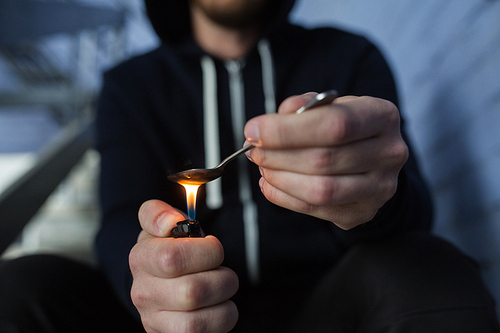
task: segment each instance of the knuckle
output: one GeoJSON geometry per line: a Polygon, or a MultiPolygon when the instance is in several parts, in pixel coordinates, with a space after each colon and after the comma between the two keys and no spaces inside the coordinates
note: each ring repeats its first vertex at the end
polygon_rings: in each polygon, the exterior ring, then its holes
{"type": "Polygon", "coordinates": [[[371,191],[372,204],[384,203],[394,195],[397,189],[398,183],[398,178],[397,173],[385,172],[386,173],[374,174],[373,183],[374,185],[372,193],[371,191]]]}
{"type": "Polygon", "coordinates": [[[312,204],[321,206],[330,204],[334,201],[334,197],[336,193],[336,189],[335,182],[331,181],[329,178],[325,179],[322,178],[321,180],[315,182],[312,191],[313,192],[311,196],[312,200],[312,204]]]}
{"type": "Polygon", "coordinates": [[[140,265],[140,261],[138,257],[137,250],[138,252],[137,247],[138,245],[136,244],[131,250],[129,254],[129,266],[131,270],[132,274],[133,273],[138,270],[138,269],[140,265]]]}
{"type": "Polygon", "coordinates": [[[408,160],[409,154],[409,149],[404,140],[400,139],[395,142],[392,147],[392,159],[395,160],[398,165],[398,166],[402,166],[408,160]]]}
{"type": "Polygon", "coordinates": [[[210,260],[211,264],[209,268],[214,268],[221,265],[224,260],[224,248],[222,244],[216,237],[212,236],[208,236],[204,238],[205,241],[209,241],[211,243],[210,247],[210,251],[207,251],[207,255],[211,255],[209,262],[210,260]]]}
{"type": "Polygon", "coordinates": [[[385,100],[384,101],[387,106],[387,112],[389,119],[391,122],[391,123],[396,125],[399,127],[401,119],[400,118],[400,114],[399,110],[395,104],[389,101],[385,100]]]}
{"type": "Polygon", "coordinates": [[[335,161],[336,157],[335,150],[333,149],[323,148],[324,149],[319,149],[313,153],[312,157],[310,159],[312,162],[312,166],[314,171],[323,172],[329,172],[331,168],[333,161],[335,161]]]}
{"type": "Polygon", "coordinates": [[[199,280],[201,279],[190,278],[192,279],[187,279],[180,289],[179,292],[179,297],[178,301],[182,309],[187,310],[193,310],[197,308],[201,305],[203,300],[206,296],[207,292],[205,283],[199,280]]]}
{"type": "Polygon", "coordinates": [[[389,138],[385,140],[385,144],[382,152],[383,158],[382,160],[384,161],[382,165],[387,171],[392,171],[396,170],[399,171],[409,158],[409,149],[407,145],[399,134],[397,138],[389,138]]]}
{"type": "Polygon", "coordinates": [[[163,247],[158,256],[158,267],[169,276],[175,276],[180,275],[184,268],[183,262],[184,263],[181,247],[173,245],[163,247]]]}
{"type": "Polygon", "coordinates": [[[395,104],[390,101],[383,99],[376,99],[377,103],[374,110],[375,111],[379,114],[384,117],[384,121],[388,124],[394,125],[398,127],[399,127],[400,123],[400,113],[398,108],[395,104]]]}
{"type": "Polygon", "coordinates": [[[326,137],[329,144],[334,145],[338,144],[344,141],[349,136],[352,131],[352,125],[347,115],[345,110],[339,108],[339,112],[332,113],[327,117],[325,117],[323,124],[325,127],[323,133],[326,133],[326,137]]]}
{"type": "Polygon", "coordinates": [[[208,331],[206,322],[199,316],[193,313],[180,313],[176,316],[176,320],[172,322],[174,330],[173,328],[172,332],[187,333],[203,333],[208,331]]]}
{"type": "Polygon", "coordinates": [[[238,275],[234,271],[230,269],[226,269],[229,275],[229,280],[233,283],[231,284],[233,287],[233,294],[235,294],[239,288],[239,280],[238,275]]]}
{"type": "Polygon", "coordinates": [[[398,179],[397,175],[388,175],[382,178],[381,178],[376,189],[376,192],[372,195],[372,199],[368,203],[368,209],[367,211],[371,214],[375,215],[380,208],[389,200],[394,196],[397,190],[398,184],[398,179]]]}
{"type": "Polygon", "coordinates": [[[147,300],[147,296],[142,292],[140,288],[137,287],[136,283],[133,283],[132,286],[130,293],[131,299],[134,305],[137,309],[143,309],[148,304],[147,300]]]}
{"type": "Polygon", "coordinates": [[[383,200],[382,206],[387,200],[388,200],[394,196],[397,190],[398,184],[398,177],[391,177],[390,179],[385,182],[386,186],[384,190],[384,196],[382,196],[383,200]]]}
{"type": "Polygon", "coordinates": [[[387,181],[388,187],[388,192],[390,196],[394,195],[398,187],[399,181],[399,173],[397,173],[390,177],[391,178],[387,181]]]}
{"type": "Polygon", "coordinates": [[[224,332],[227,332],[232,331],[238,320],[239,314],[238,310],[234,302],[230,301],[227,301],[226,304],[225,310],[223,314],[223,315],[225,326],[224,332]]]}
{"type": "Polygon", "coordinates": [[[141,316],[141,321],[145,331],[149,333],[150,332],[158,332],[157,328],[156,330],[154,325],[152,320],[142,315],[141,316]]]}

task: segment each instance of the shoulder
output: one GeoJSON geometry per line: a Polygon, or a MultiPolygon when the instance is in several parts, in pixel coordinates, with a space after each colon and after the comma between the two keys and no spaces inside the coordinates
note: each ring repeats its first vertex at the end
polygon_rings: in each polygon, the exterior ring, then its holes
{"type": "Polygon", "coordinates": [[[290,82],[292,94],[304,89],[318,91],[330,87],[335,87],[341,95],[370,95],[397,101],[392,73],[387,61],[380,49],[370,40],[365,36],[334,27],[307,28],[294,25],[290,25],[279,34],[283,37],[274,39],[273,51],[277,58],[278,73],[282,75],[283,81],[290,82]]]}
{"type": "Polygon", "coordinates": [[[104,79],[120,79],[132,77],[138,78],[143,77],[148,77],[157,67],[157,63],[160,62],[165,53],[168,53],[163,45],[146,53],[134,56],[118,64],[104,72],[104,79]]]}
{"type": "Polygon", "coordinates": [[[288,25],[285,29],[279,32],[273,39],[273,50],[279,58],[286,58],[297,57],[297,60],[301,59],[315,62],[326,63],[338,63],[344,66],[355,66],[358,61],[368,55],[366,54],[380,53],[379,49],[369,39],[364,36],[334,27],[327,27],[307,28],[295,25],[288,25]]]}
{"type": "Polygon", "coordinates": [[[134,56],[116,65],[103,73],[103,81],[101,91],[101,97],[114,96],[118,96],[122,99],[127,100],[132,100],[134,103],[143,102],[150,99],[152,95],[159,93],[161,88],[165,86],[165,82],[168,82],[173,77],[168,73],[172,73],[174,67],[168,59],[173,57],[172,53],[166,46],[163,45],[146,53],[134,56]]]}
{"type": "Polygon", "coordinates": [[[363,35],[345,30],[332,26],[309,28],[297,25],[288,24],[276,35],[278,40],[282,41],[284,43],[290,43],[302,48],[306,46],[315,47],[325,50],[333,50],[342,47],[344,50],[347,46],[351,47],[351,51],[360,50],[369,47],[373,47],[373,43],[363,35]]]}

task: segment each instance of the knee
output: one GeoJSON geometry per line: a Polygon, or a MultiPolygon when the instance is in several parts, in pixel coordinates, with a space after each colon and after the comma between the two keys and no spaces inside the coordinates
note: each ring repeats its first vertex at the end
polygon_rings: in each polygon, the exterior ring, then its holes
{"type": "Polygon", "coordinates": [[[494,302],[482,282],[477,264],[450,244],[440,239],[425,234],[408,234],[395,236],[380,240],[367,242],[354,246],[325,278],[316,291],[306,311],[307,322],[320,322],[327,318],[324,327],[344,327],[346,332],[356,328],[362,330],[359,325],[377,325],[384,323],[388,325],[418,317],[422,322],[429,321],[439,313],[439,322],[447,321],[457,322],[465,313],[472,314],[480,322],[487,320],[495,326],[494,302]]]}
{"type": "Polygon", "coordinates": [[[57,287],[57,283],[54,283],[54,278],[61,266],[68,259],[47,255],[31,255],[3,262],[0,266],[0,290],[2,290],[2,296],[0,299],[0,313],[4,314],[9,313],[23,313],[30,307],[51,297],[57,287]]]}
{"type": "Polygon", "coordinates": [[[344,274],[351,275],[346,270],[351,271],[353,264],[360,275],[360,283],[368,289],[367,294],[373,297],[386,298],[386,302],[399,303],[395,306],[418,308],[443,308],[454,307],[458,305],[481,306],[494,307],[492,298],[483,284],[480,274],[478,265],[469,257],[465,255],[452,245],[445,241],[427,234],[405,234],[391,237],[387,239],[364,243],[354,248],[349,254],[344,269],[344,274]]]}

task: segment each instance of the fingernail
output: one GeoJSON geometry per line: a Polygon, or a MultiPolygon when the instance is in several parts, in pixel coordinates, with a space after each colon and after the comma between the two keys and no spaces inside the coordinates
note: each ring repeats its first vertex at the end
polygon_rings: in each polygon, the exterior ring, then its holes
{"type": "Polygon", "coordinates": [[[301,97],[309,101],[310,100],[311,100],[317,95],[319,94],[316,92],[308,92],[303,94],[302,93],[301,97]]]}
{"type": "Polygon", "coordinates": [[[245,155],[248,159],[250,161],[253,163],[255,163],[250,154],[250,151],[247,151],[245,154],[245,155]]]}
{"type": "Polygon", "coordinates": [[[165,212],[158,217],[156,223],[156,228],[158,231],[160,237],[166,235],[168,227],[170,224],[167,220],[166,215],[168,214],[165,212]]]}
{"type": "Polygon", "coordinates": [[[245,127],[244,132],[245,137],[247,141],[257,146],[261,144],[260,137],[259,128],[257,123],[252,121],[249,121],[245,127]]]}
{"type": "Polygon", "coordinates": [[[264,169],[261,167],[259,167],[259,170],[262,177],[264,177],[264,169]]]}
{"type": "MultiPolygon", "coordinates": [[[[253,149],[251,149],[245,152],[245,156],[252,162],[254,162],[252,158],[251,157],[251,150],[253,149]]],[[[250,143],[247,139],[242,146],[245,147],[249,145],[250,145],[250,143]]]]}

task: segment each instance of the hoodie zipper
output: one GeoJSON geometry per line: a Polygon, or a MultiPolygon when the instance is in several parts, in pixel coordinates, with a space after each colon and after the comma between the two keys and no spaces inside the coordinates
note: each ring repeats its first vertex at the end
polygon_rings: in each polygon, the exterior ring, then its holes
{"type": "MultiPolygon", "coordinates": [[[[239,179],[239,198],[243,208],[243,213],[245,249],[247,268],[250,282],[254,284],[258,284],[260,277],[259,238],[258,214],[257,205],[253,200],[249,173],[248,162],[244,156],[239,156],[238,161],[239,171],[238,175],[239,179]]],[[[231,104],[232,125],[234,134],[235,150],[241,148],[244,142],[244,135],[243,130],[246,119],[244,91],[244,86],[242,74],[242,69],[244,66],[244,62],[240,60],[226,62],[226,67],[229,74],[229,88],[231,104]]]]}

